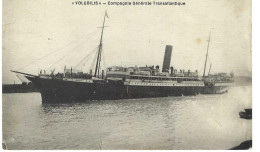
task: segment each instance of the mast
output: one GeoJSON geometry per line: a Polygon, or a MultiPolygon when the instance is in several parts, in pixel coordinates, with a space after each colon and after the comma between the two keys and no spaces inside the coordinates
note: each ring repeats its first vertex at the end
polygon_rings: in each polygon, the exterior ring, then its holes
{"type": "Polygon", "coordinates": [[[205,63],[204,67],[203,78],[205,77],[205,73],[207,61],[208,55],[209,46],[210,40],[211,31],[210,30],[209,36],[208,43],[206,56],[205,63]]]}
{"type": "Polygon", "coordinates": [[[100,41],[98,53],[96,64],[94,77],[98,76],[96,75],[98,74],[99,76],[100,64],[101,59],[102,45],[102,41],[104,28],[106,16],[107,18],[108,16],[106,11],[104,16],[102,29],[100,41]]]}

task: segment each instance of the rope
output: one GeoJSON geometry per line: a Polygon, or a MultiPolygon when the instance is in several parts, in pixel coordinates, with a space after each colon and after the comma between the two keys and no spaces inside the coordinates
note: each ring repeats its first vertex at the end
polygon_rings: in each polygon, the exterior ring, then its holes
{"type": "Polygon", "coordinates": [[[106,64],[105,59],[104,50],[102,50],[101,57],[102,55],[103,62],[102,62],[104,67],[102,68],[106,69],[106,64]]]}
{"type": "MultiPolygon", "coordinates": [[[[202,60],[197,60],[197,65],[196,63],[197,67],[196,65],[196,70],[200,71],[201,68],[203,72],[203,65],[205,64],[201,64],[201,61],[202,60]]],[[[204,54],[201,53],[198,58],[199,59],[204,59],[202,61],[205,61],[204,58],[205,60],[204,56],[205,58],[204,54]]]]}
{"type": "MultiPolygon", "coordinates": [[[[56,49],[53,51],[35,60],[18,69],[18,71],[20,71],[25,68],[29,66],[34,63],[36,63],[36,62],[41,60],[46,57],[47,57],[52,54],[59,53],[57,52],[64,51],[62,50],[74,43],[78,41],[79,40],[75,40],[73,41],[72,41],[66,45],[58,49],[56,49]]],[[[88,35],[92,34],[96,32],[97,32],[97,30],[95,31],[88,34],[88,35]]]]}
{"type": "Polygon", "coordinates": [[[92,62],[91,66],[90,67],[92,70],[95,69],[94,65],[97,57],[98,55],[98,51],[97,51],[93,61],[92,62]]]}
{"type": "Polygon", "coordinates": [[[20,79],[21,82],[26,82],[27,83],[28,82],[26,78],[24,76],[22,79],[22,75],[21,77],[18,73],[16,76],[20,79]],[[24,79],[23,80],[23,78],[24,78],[24,79]]]}
{"type": "MultiPolygon", "coordinates": [[[[72,53],[73,52],[77,51],[77,47],[78,48],[86,41],[81,42],[78,46],[77,46],[72,49],[73,50],[69,52],[64,55],[60,58],[54,63],[49,67],[49,69],[59,62],[63,59],[64,59],[64,57],[72,53]]],[[[86,39],[92,38],[90,37],[94,36],[94,34],[89,37],[86,39]]]]}
{"type": "Polygon", "coordinates": [[[86,56],[79,62],[74,66],[77,67],[82,64],[82,62],[86,60],[91,54],[92,56],[93,51],[94,53],[98,47],[94,48],[89,54],[86,55],[88,56],[86,56]]]}

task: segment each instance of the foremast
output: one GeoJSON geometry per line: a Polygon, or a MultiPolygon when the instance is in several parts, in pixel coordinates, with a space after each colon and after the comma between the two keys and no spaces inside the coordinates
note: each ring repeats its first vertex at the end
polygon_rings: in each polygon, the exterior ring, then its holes
{"type": "Polygon", "coordinates": [[[102,29],[100,41],[99,45],[98,54],[96,62],[95,73],[94,72],[94,77],[98,77],[96,76],[99,75],[100,67],[101,58],[102,48],[102,43],[103,35],[105,24],[106,16],[108,19],[107,11],[106,11],[104,16],[102,29]]]}

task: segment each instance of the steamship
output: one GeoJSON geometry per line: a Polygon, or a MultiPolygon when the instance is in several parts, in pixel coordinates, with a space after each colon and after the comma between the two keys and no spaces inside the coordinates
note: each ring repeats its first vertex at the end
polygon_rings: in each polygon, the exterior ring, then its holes
{"type": "Polygon", "coordinates": [[[18,74],[22,74],[37,87],[41,94],[42,99],[42,103],[51,103],[74,102],[98,100],[119,99],[142,98],[177,96],[185,96],[203,94],[219,94],[227,92],[230,85],[232,85],[233,79],[233,74],[229,75],[226,73],[220,73],[212,75],[206,75],[205,71],[207,63],[209,43],[208,44],[203,76],[199,76],[197,70],[192,72],[193,71],[178,70],[170,66],[172,51],[172,45],[166,45],[163,63],[161,70],[159,65],[155,66],[133,67],[128,67],[116,66],[108,67],[105,71],[100,68],[101,55],[102,51],[103,35],[105,22],[108,17],[107,13],[105,13],[101,34],[100,42],[98,46],[97,58],[95,60],[95,68],[94,72],[84,73],[72,68],[68,69],[64,68],[64,72],[55,74],[53,70],[51,74],[41,73],[34,75],[17,71],[11,71],[18,74]]]}

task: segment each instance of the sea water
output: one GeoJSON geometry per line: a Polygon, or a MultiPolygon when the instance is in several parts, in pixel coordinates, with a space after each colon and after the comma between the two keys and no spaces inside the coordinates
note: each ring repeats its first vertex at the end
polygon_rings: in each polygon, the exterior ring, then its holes
{"type": "Polygon", "coordinates": [[[239,87],[231,87],[228,93],[217,95],[205,95],[174,97],[135,99],[95,101],[83,103],[63,104],[41,104],[41,93],[29,93],[3,94],[3,101],[2,105],[3,117],[3,141],[8,149],[228,149],[237,145],[246,140],[252,139],[252,120],[248,120],[239,118],[239,112],[244,110],[244,108],[251,108],[251,86],[241,86],[239,87]]]}

